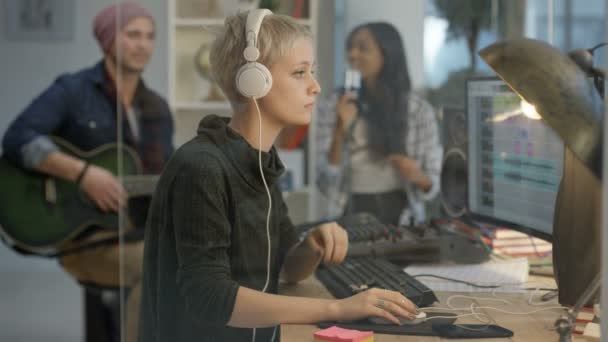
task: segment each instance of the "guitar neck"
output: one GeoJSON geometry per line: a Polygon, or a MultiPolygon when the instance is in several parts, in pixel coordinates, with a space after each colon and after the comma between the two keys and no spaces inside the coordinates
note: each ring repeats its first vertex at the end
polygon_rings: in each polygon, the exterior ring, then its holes
{"type": "Polygon", "coordinates": [[[122,177],[122,182],[125,189],[130,197],[149,195],[153,194],[157,184],[160,176],[156,175],[129,175],[122,177]]]}

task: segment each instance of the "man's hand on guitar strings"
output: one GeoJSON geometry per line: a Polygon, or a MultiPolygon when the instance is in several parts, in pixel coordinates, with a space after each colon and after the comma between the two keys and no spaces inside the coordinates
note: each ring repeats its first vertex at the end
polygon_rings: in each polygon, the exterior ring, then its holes
{"type": "Polygon", "coordinates": [[[81,187],[94,203],[104,212],[112,211],[117,212],[122,208],[126,206],[127,200],[127,194],[123,186],[113,174],[103,168],[93,165],[91,165],[82,178],[81,187]]]}

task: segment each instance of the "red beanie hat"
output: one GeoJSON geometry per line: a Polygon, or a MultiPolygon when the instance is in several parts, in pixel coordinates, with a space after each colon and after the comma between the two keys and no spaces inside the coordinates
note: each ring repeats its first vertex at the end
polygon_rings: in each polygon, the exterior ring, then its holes
{"type": "Polygon", "coordinates": [[[150,19],[154,24],[154,20],[150,12],[136,2],[126,1],[108,6],[101,10],[95,17],[93,31],[94,35],[103,51],[107,53],[111,48],[118,30],[122,29],[128,22],[137,17],[144,17],[150,19]]]}

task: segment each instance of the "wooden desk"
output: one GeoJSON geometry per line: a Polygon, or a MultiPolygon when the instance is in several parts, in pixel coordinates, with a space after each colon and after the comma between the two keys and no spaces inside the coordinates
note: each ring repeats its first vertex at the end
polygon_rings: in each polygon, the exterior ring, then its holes
{"type": "MultiPolygon", "coordinates": [[[[553,328],[555,320],[560,316],[560,312],[556,310],[549,310],[527,315],[511,315],[492,310],[479,310],[491,316],[494,323],[513,331],[515,336],[508,339],[472,339],[477,342],[490,341],[506,341],[506,340],[527,342],[558,341],[559,335],[553,328]]],[[[315,277],[311,277],[295,285],[282,284],[281,294],[287,295],[326,298],[333,297],[315,277]]],[[[475,301],[480,306],[498,306],[502,309],[513,312],[526,312],[535,310],[550,305],[532,306],[527,303],[529,294],[519,294],[497,293],[495,298],[507,299],[512,305],[504,305],[485,301],[481,302],[475,301]]],[[[281,341],[298,342],[310,342],[314,333],[320,329],[314,325],[303,325],[287,324],[281,326],[281,341]]],[[[442,341],[439,337],[375,334],[375,342],[422,341],[442,341]]],[[[544,287],[555,288],[554,278],[546,277],[530,276],[530,281],[534,281],[533,286],[537,286],[538,282],[542,282],[544,287]]],[[[465,324],[480,324],[474,317],[461,317],[455,322],[465,324]]],[[[456,293],[435,292],[441,303],[445,303],[448,297],[456,293]]],[[[492,297],[491,293],[480,292],[482,293],[457,293],[479,297],[492,297]]],[[[466,302],[452,302],[453,305],[464,306],[466,302]]],[[[573,341],[584,341],[584,339],[573,336],[573,341]]],[[[558,305],[557,300],[552,300],[553,305],[558,305]]]]}

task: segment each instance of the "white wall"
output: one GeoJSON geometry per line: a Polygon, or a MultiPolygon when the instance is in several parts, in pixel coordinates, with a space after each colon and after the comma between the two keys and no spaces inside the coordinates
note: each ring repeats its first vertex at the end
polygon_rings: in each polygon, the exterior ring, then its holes
{"type": "MultiPolygon", "coordinates": [[[[10,41],[6,39],[4,21],[4,1],[0,2],[0,136],[2,136],[10,122],[36,95],[47,87],[61,73],[73,71],[92,65],[101,59],[102,55],[92,34],[92,24],[95,14],[102,8],[114,2],[114,0],[75,0],[74,32],[72,40],[56,42],[42,41],[10,41]]],[[[163,95],[167,95],[167,35],[166,0],[140,0],[139,2],[150,10],[155,17],[157,25],[157,35],[156,50],[144,76],[148,86],[158,91],[163,95]]]]}
{"type": "Polygon", "coordinates": [[[316,36],[317,52],[316,50],[318,60],[317,62],[318,68],[317,76],[321,86],[323,93],[329,92],[333,87],[334,82],[333,77],[335,45],[333,32],[334,28],[334,1],[319,0],[318,5],[317,23],[318,27],[316,36]]]}
{"type": "MultiPolygon", "coordinates": [[[[424,76],[423,53],[423,37],[425,0],[377,0],[373,1],[367,0],[345,0],[345,16],[346,34],[357,25],[372,21],[386,21],[394,25],[399,31],[403,37],[408,63],[409,70],[414,89],[418,89],[423,87],[425,83],[424,76]]],[[[336,45],[336,48],[343,48],[343,46],[336,45]]]]}

